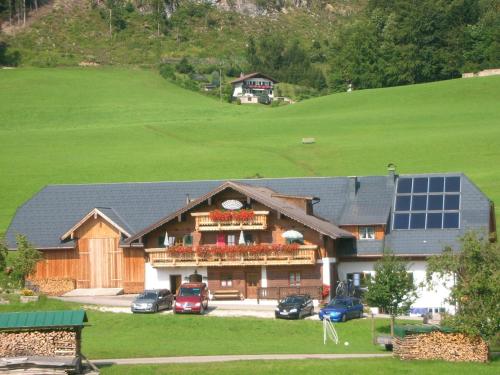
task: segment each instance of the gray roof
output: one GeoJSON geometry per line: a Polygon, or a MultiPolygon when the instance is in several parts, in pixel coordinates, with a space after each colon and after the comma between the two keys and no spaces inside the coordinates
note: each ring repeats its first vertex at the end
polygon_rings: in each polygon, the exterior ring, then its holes
{"type": "MultiPolygon", "coordinates": [[[[73,241],[61,242],[59,238],[96,207],[109,218],[132,234],[136,234],[142,231],[186,206],[187,198],[194,199],[204,196],[223,184],[224,180],[196,181],[70,185],[48,185],[18,209],[7,232],[7,240],[10,248],[15,248],[15,233],[23,233],[38,248],[50,248],[73,247],[73,241]]],[[[347,177],[319,177],[236,180],[240,184],[261,187],[283,194],[320,197],[320,201],[313,206],[318,225],[325,225],[324,232],[340,225],[356,225],[390,223],[394,194],[394,176],[368,176],[356,178],[356,191],[354,191],[354,179],[347,177]]],[[[441,251],[443,243],[454,245],[457,237],[467,229],[487,229],[489,221],[490,201],[467,177],[462,175],[462,199],[461,230],[420,230],[390,231],[390,225],[384,242],[381,246],[357,244],[358,255],[376,252],[376,248],[390,247],[400,253],[435,253],[441,251]],[[368,247],[365,252],[363,245],[368,247]]]]}

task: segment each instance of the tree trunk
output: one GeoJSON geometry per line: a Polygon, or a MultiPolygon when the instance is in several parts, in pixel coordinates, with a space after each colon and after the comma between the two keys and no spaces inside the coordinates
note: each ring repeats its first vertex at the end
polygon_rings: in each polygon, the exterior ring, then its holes
{"type": "Polygon", "coordinates": [[[110,7],[109,12],[109,28],[110,38],[112,35],[112,10],[110,7]]]}
{"type": "Polygon", "coordinates": [[[394,337],[394,330],[395,320],[395,316],[393,316],[391,315],[390,321],[390,325],[391,337],[394,337]]]}
{"type": "Polygon", "coordinates": [[[24,0],[23,3],[23,26],[27,25],[26,24],[26,0],[24,0]]]}

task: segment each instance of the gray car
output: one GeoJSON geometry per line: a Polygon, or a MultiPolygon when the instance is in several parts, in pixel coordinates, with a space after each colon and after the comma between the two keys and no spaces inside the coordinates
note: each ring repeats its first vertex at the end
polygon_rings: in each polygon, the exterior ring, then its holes
{"type": "Polygon", "coordinates": [[[174,297],[171,292],[167,289],[161,289],[157,290],[146,290],[137,297],[133,302],[130,310],[134,313],[143,312],[157,312],[161,310],[172,309],[174,297]]]}

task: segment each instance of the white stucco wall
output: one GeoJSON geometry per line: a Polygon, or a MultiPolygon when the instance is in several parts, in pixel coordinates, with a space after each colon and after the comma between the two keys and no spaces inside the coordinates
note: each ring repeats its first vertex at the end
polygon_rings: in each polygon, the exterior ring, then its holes
{"type": "MultiPolygon", "coordinates": [[[[409,261],[409,272],[413,273],[414,282],[417,287],[418,298],[412,306],[414,308],[433,308],[431,309],[444,308],[450,312],[454,311],[452,306],[445,302],[446,299],[449,295],[449,288],[452,284],[451,280],[448,281],[447,287],[442,286],[441,283],[435,282],[430,291],[427,286],[420,287],[420,283],[425,282],[426,261],[409,261]]],[[[339,263],[338,268],[339,276],[340,280],[345,280],[348,273],[354,273],[359,272],[375,274],[374,269],[374,261],[368,262],[343,262],[339,263]]]]}
{"type": "Polygon", "coordinates": [[[206,267],[181,267],[168,267],[156,268],[152,267],[150,263],[145,263],[145,289],[157,289],[162,288],[171,289],[170,280],[170,275],[182,275],[182,282],[188,282],[189,275],[194,274],[195,271],[203,277],[203,282],[207,282],[208,278],[207,275],[207,271],[206,267]]]}
{"type": "Polygon", "coordinates": [[[243,83],[237,83],[233,85],[233,97],[238,97],[242,95],[243,93],[243,91],[242,86],[243,88],[243,83]]]}

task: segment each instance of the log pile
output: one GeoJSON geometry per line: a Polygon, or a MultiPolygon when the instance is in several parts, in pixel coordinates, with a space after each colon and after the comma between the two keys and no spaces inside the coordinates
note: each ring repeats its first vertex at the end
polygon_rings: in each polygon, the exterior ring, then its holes
{"type": "Polygon", "coordinates": [[[39,291],[47,295],[54,296],[59,296],[64,294],[76,288],[76,284],[74,279],[41,279],[39,280],[34,280],[32,283],[37,286],[39,291]]]}
{"type": "Polygon", "coordinates": [[[77,333],[73,331],[55,330],[50,330],[46,331],[32,331],[10,332],[0,332],[0,357],[38,356],[76,356],[79,351],[77,337],[77,333]]]}
{"type": "Polygon", "coordinates": [[[416,359],[429,360],[434,360],[436,359],[455,362],[455,361],[474,362],[487,362],[489,353],[487,343],[480,337],[475,337],[460,333],[447,333],[436,331],[433,332],[418,334],[411,334],[401,338],[395,337],[393,341],[393,351],[394,355],[404,360],[412,360],[416,359]]]}

